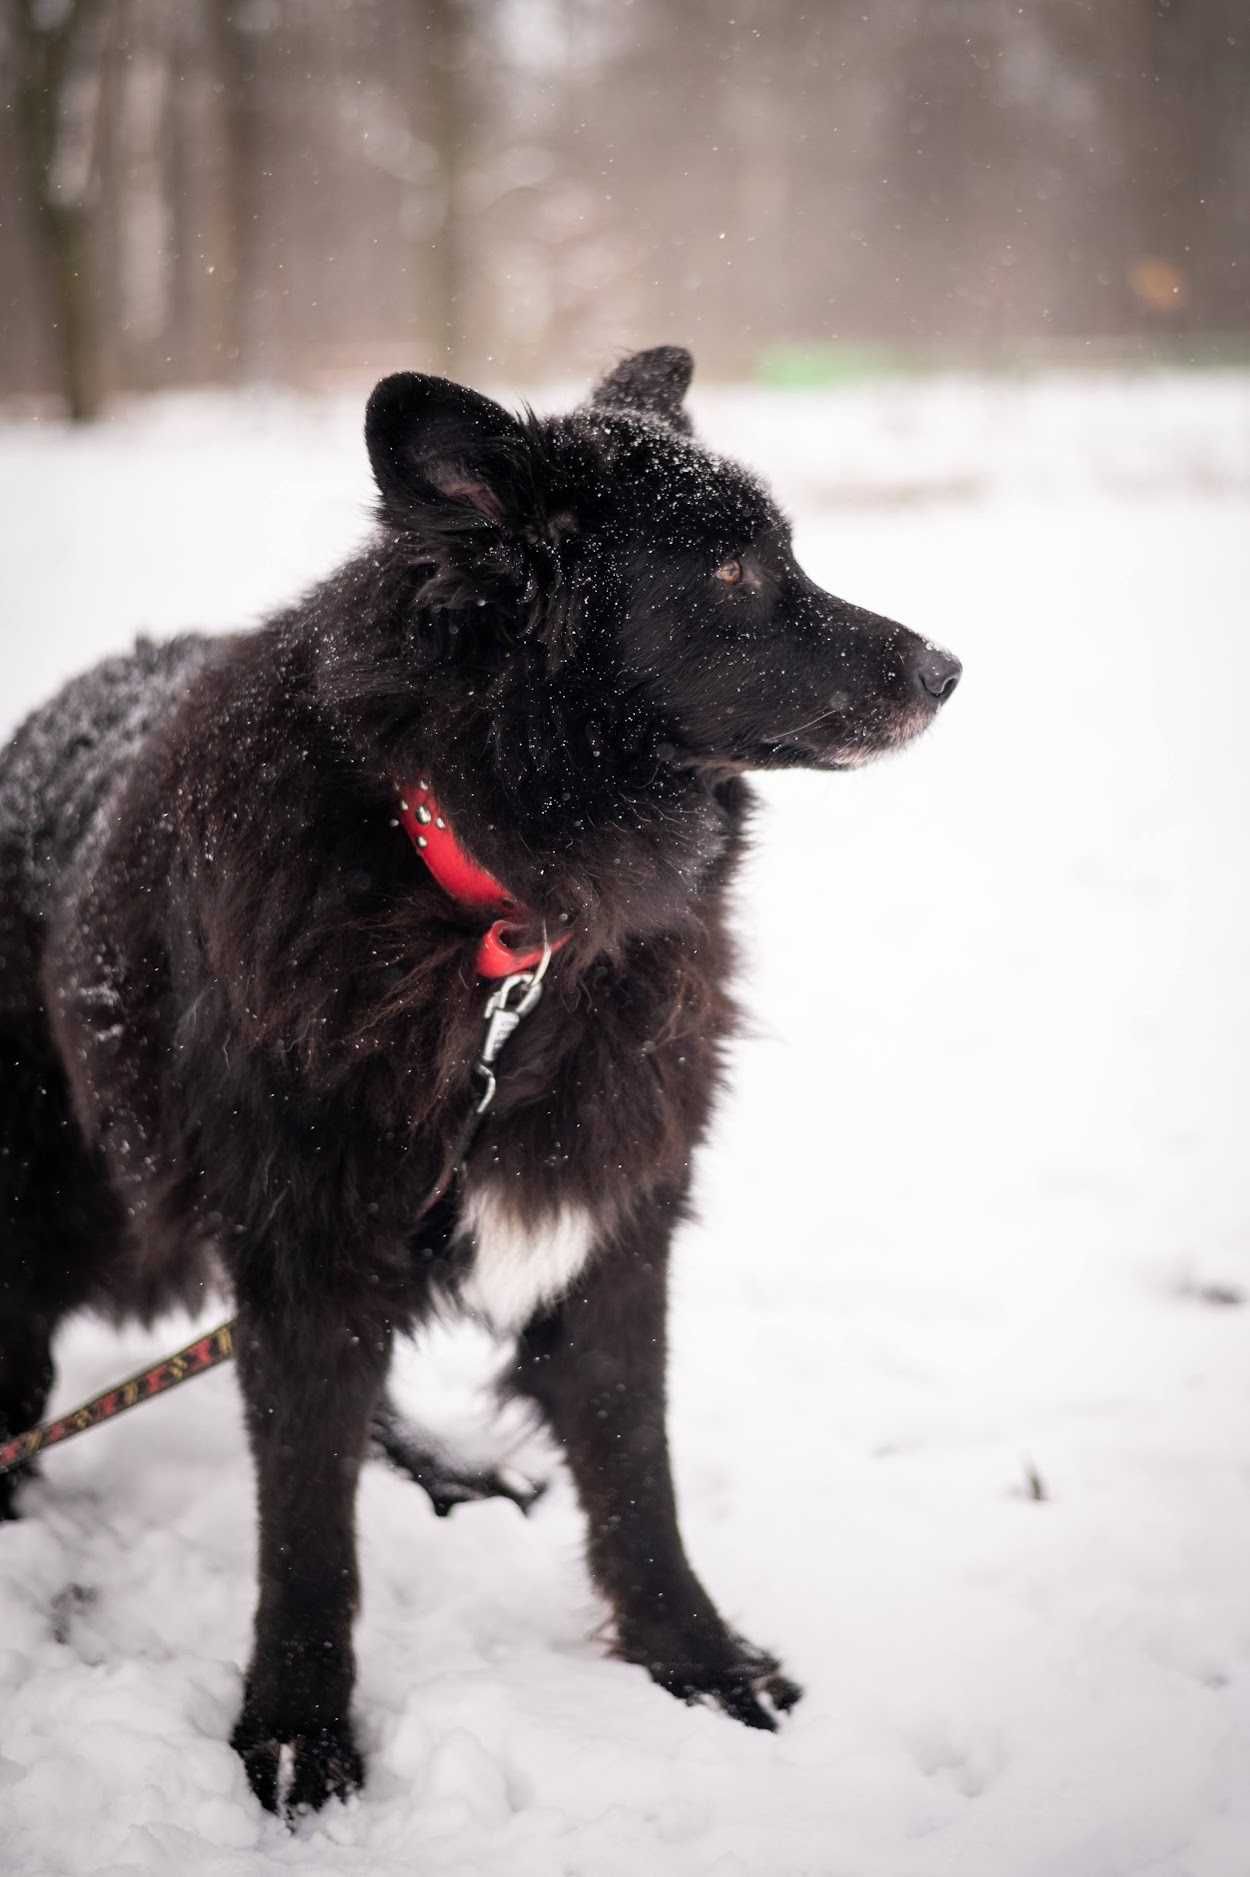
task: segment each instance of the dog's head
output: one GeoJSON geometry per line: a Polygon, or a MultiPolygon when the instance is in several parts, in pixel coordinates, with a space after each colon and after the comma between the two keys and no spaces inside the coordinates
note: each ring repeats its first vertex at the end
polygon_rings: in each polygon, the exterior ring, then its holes
{"type": "Polygon", "coordinates": [[[515,417],[482,395],[441,379],[405,373],[382,380],[368,403],[366,435],[390,547],[412,574],[426,662],[472,664],[484,703],[523,690],[543,715],[591,725],[591,739],[693,768],[849,767],[908,741],[929,723],[959,682],[960,662],[922,637],[819,588],[796,563],[786,520],[756,476],[693,441],[683,403],[693,369],[688,352],[663,346],[626,359],[597,386],[587,406],[558,418],[515,417]]]}

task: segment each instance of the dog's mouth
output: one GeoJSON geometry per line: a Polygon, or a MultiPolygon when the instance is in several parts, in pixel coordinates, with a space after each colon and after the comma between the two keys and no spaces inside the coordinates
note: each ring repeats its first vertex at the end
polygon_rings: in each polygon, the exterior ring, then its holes
{"type": "Polygon", "coordinates": [[[780,731],[764,730],[748,732],[737,746],[701,749],[690,739],[656,745],[656,756],[670,767],[721,774],[799,768],[832,773],[861,768],[909,745],[933,722],[938,707],[919,700],[901,704],[885,700],[867,708],[853,708],[836,697],[822,712],[780,731]]]}
{"type": "Polygon", "coordinates": [[[907,746],[933,722],[937,707],[918,700],[902,706],[886,702],[868,710],[852,713],[837,699],[813,719],[760,740],[760,760],[750,766],[769,767],[804,767],[837,772],[859,768],[907,746]]]}

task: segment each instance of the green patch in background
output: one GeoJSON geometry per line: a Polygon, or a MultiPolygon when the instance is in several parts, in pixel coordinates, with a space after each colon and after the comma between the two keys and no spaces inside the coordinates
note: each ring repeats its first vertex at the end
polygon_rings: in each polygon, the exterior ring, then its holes
{"type": "Polygon", "coordinates": [[[755,382],[768,388],[802,390],[850,385],[906,375],[949,372],[1015,376],[1030,375],[1058,369],[1203,370],[1250,367],[1250,334],[1234,332],[1187,335],[1175,334],[1040,338],[1006,345],[913,347],[864,341],[784,342],[769,346],[758,355],[752,375],[755,382]]]}

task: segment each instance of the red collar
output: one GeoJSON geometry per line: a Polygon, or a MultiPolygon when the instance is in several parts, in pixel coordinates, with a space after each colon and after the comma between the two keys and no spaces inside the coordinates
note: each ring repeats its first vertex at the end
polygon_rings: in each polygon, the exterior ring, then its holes
{"type": "MultiPolygon", "coordinates": [[[[400,820],[421,860],[444,892],[459,905],[476,913],[498,914],[483,935],[476,956],[477,975],[496,980],[530,968],[542,961],[543,949],[514,950],[509,935],[534,918],[532,911],[468,853],[440,808],[428,782],[421,779],[401,790],[400,820]]],[[[568,942],[568,932],[551,941],[552,952],[568,942]]]]}

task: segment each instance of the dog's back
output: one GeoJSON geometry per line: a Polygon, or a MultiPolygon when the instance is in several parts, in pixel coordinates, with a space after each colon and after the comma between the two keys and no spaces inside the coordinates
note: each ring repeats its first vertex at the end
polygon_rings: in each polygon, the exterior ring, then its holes
{"type": "MultiPolygon", "coordinates": [[[[75,1122],[66,1074],[53,1037],[48,1003],[58,987],[45,981],[45,941],[67,893],[102,837],[135,751],[170,712],[212,647],[208,639],[186,636],[159,645],[141,639],[130,654],[109,658],[67,683],[48,703],[29,716],[0,753],[0,1152],[0,1315],[54,1319],[88,1301],[150,1314],[159,1297],[109,1290],[125,1243],[121,1208],[100,1164],[75,1122]]],[[[6,1376],[6,1420],[15,1428],[38,1416],[47,1361],[40,1338],[30,1338],[28,1375],[6,1376]]],[[[9,1344],[8,1362],[20,1361],[23,1344],[9,1344]]]]}
{"type": "Polygon", "coordinates": [[[99,837],[103,818],[137,748],[168,713],[207,655],[212,642],[199,636],[187,635],[159,644],[141,638],[129,654],[111,657],[68,682],[48,703],[30,715],[0,752],[0,1023],[35,1039],[47,1033],[41,977],[42,939],[65,882],[80,865],[86,845],[99,837]]]}

